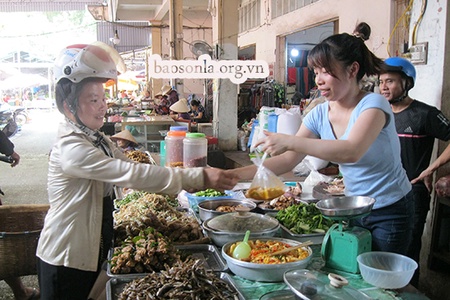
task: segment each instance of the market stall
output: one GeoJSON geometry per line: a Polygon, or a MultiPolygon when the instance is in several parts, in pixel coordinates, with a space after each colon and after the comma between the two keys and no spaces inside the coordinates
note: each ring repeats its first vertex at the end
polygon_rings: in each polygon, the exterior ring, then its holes
{"type": "MultiPolygon", "coordinates": [[[[371,284],[362,277],[359,269],[347,272],[337,269],[331,269],[323,252],[323,246],[328,238],[328,231],[337,220],[321,218],[320,227],[314,229],[310,223],[311,231],[297,231],[284,221],[289,207],[305,211],[304,218],[317,220],[321,214],[315,204],[320,200],[308,198],[301,199],[301,190],[296,189],[304,182],[290,181],[283,181],[290,193],[282,197],[292,197],[291,202],[279,198],[266,201],[248,197],[249,182],[239,183],[235,190],[219,194],[218,191],[207,190],[195,193],[183,192],[173,197],[128,191],[127,201],[116,200],[116,206],[120,206],[115,214],[116,225],[116,239],[119,235],[122,249],[114,248],[108,272],[112,279],[107,283],[107,292],[109,299],[130,299],[142,293],[153,293],[162,298],[174,298],[175,292],[181,295],[189,290],[200,297],[212,297],[214,292],[210,291],[219,289],[223,299],[300,299],[313,299],[314,293],[326,297],[321,299],[376,299],[428,299],[408,283],[408,275],[400,274],[405,283],[395,283],[395,277],[387,277],[397,287],[385,288],[371,284]],[[163,279],[154,274],[148,277],[149,270],[139,269],[132,271],[127,267],[117,272],[117,262],[125,251],[123,241],[134,242],[134,247],[140,247],[136,241],[143,241],[142,229],[152,227],[173,242],[168,251],[159,251],[157,260],[150,260],[155,263],[163,261],[168,264],[164,267],[149,267],[159,274],[165,274],[164,282],[159,285],[153,282],[163,279]],[[300,248],[307,257],[294,262],[278,265],[264,264],[248,269],[246,264],[257,265],[254,263],[240,262],[232,257],[231,247],[243,240],[246,228],[253,233],[249,240],[254,250],[256,240],[271,243],[279,243],[285,247],[292,247],[312,240],[312,245],[300,248]],[[141,232],[141,238],[126,236],[133,229],[119,229],[124,224],[130,225],[125,219],[131,216],[136,223],[144,226],[135,232],[141,232]],[[228,209],[219,212],[217,205],[213,208],[209,207],[210,214],[206,216],[201,212],[209,201],[228,205],[228,209]],[[299,285],[303,277],[316,286],[312,295],[305,290],[306,285],[299,285]],[[140,222],[133,205],[146,208],[144,221],[140,222]],[[173,224],[180,220],[188,229],[190,237],[173,224]],[[270,208],[260,205],[275,201],[282,201],[286,204],[270,208]],[[240,221],[245,216],[256,217],[251,222],[241,226],[240,221]],[[346,283],[337,287],[330,284],[330,277],[346,283]],[[177,252],[181,260],[188,259],[183,263],[171,262],[177,252]],[[190,275],[203,278],[208,284],[203,285],[190,275]],[[170,275],[175,273],[184,278],[181,283],[170,275]],[[246,209],[240,212],[238,207],[248,202],[246,209]],[[222,218],[224,222],[215,222],[222,218]],[[187,284],[190,288],[181,288],[187,284]],[[169,276],[171,281],[165,282],[169,276]],[[195,281],[194,287],[189,285],[195,281]]],[[[153,231],[151,240],[161,245],[163,240],[155,239],[153,231]]],[[[139,264],[122,261],[125,266],[139,264]]],[[[365,212],[370,209],[370,204],[365,203],[365,212]]],[[[322,192],[326,189],[322,183],[320,187],[322,192]]],[[[293,223],[305,223],[308,221],[296,221],[293,223]]]]}

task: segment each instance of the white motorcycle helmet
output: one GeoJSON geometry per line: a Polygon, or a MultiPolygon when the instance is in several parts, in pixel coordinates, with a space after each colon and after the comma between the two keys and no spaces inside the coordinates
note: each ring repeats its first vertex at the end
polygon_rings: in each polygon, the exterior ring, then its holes
{"type": "Polygon", "coordinates": [[[91,77],[96,78],[100,78],[117,80],[117,72],[124,73],[126,69],[124,62],[120,55],[115,49],[104,43],[100,42],[96,42],[92,44],[77,44],[69,46],[63,49],[58,57],[55,61],[54,70],[54,77],[56,83],[63,78],[66,78],[75,83],[82,81],[83,79],[91,77]]]}

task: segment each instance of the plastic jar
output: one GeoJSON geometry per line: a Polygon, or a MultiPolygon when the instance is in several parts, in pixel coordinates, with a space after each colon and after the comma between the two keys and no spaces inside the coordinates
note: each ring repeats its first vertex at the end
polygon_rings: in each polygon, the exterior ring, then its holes
{"type": "Polygon", "coordinates": [[[165,139],[166,152],[165,165],[168,167],[183,167],[183,141],[186,135],[186,131],[182,130],[172,130],[167,132],[165,139]]]}
{"type": "Polygon", "coordinates": [[[183,141],[184,147],[183,154],[184,152],[183,159],[183,163],[184,167],[207,167],[207,155],[208,149],[207,140],[205,134],[201,133],[186,133],[186,136],[183,141]]]}

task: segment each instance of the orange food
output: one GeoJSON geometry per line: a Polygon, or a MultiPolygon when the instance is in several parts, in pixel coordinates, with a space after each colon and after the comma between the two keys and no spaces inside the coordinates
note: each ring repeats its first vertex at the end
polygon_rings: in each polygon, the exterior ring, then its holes
{"type": "MultiPolygon", "coordinates": [[[[269,255],[272,253],[292,247],[291,245],[278,241],[270,240],[266,241],[255,240],[257,241],[250,241],[248,242],[252,249],[251,251],[250,258],[244,260],[252,263],[263,264],[280,264],[298,261],[306,258],[310,255],[306,247],[298,249],[294,249],[293,251],[283,254],[274,256],[269,255]]],[[[234,249],[240,242],[232,244],[228,252],[231,257],[234,249]]]]}
{"type": "Polygon", "coordinates": [[[251,198],[257,200],[271,200],[280,196],[284,194],[286,192],[281,188],[271,188],[253,187],[255,188],[250,188],[246,193],[246,197],[251,198]]]}

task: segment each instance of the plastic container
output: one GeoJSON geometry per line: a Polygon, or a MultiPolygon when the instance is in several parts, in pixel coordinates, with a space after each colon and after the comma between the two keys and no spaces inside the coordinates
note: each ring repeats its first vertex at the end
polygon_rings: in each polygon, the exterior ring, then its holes
{"type": "Polygon", "coordinates": [[[183,167],[183,141],[186,135],[186,131],[182,130],[170,130],[165,138],[165,144],[166,148],[165,152],[166,156],[165,159],[165,165],[168,167],[183,167]]]}
{"type": "Polygon", "coordinates": [[[357,256],[357,259],[362,277],[367,282],[377,287],[387,289],[397,289],[405,287],[410,281],[418,265],[413,259],[396,253],[376,251],[371,252],[366,252],[357,256]]]}
{"type": "Polygon", "coordinates": [[[207,167],[207,155],[208,149],[207,140],[205,134],[201,133],[186,133],[186,137],[185,137],[183,142],[184,146],[183,155],[183,164],[185,168],[194,167],[207,167]]]}

